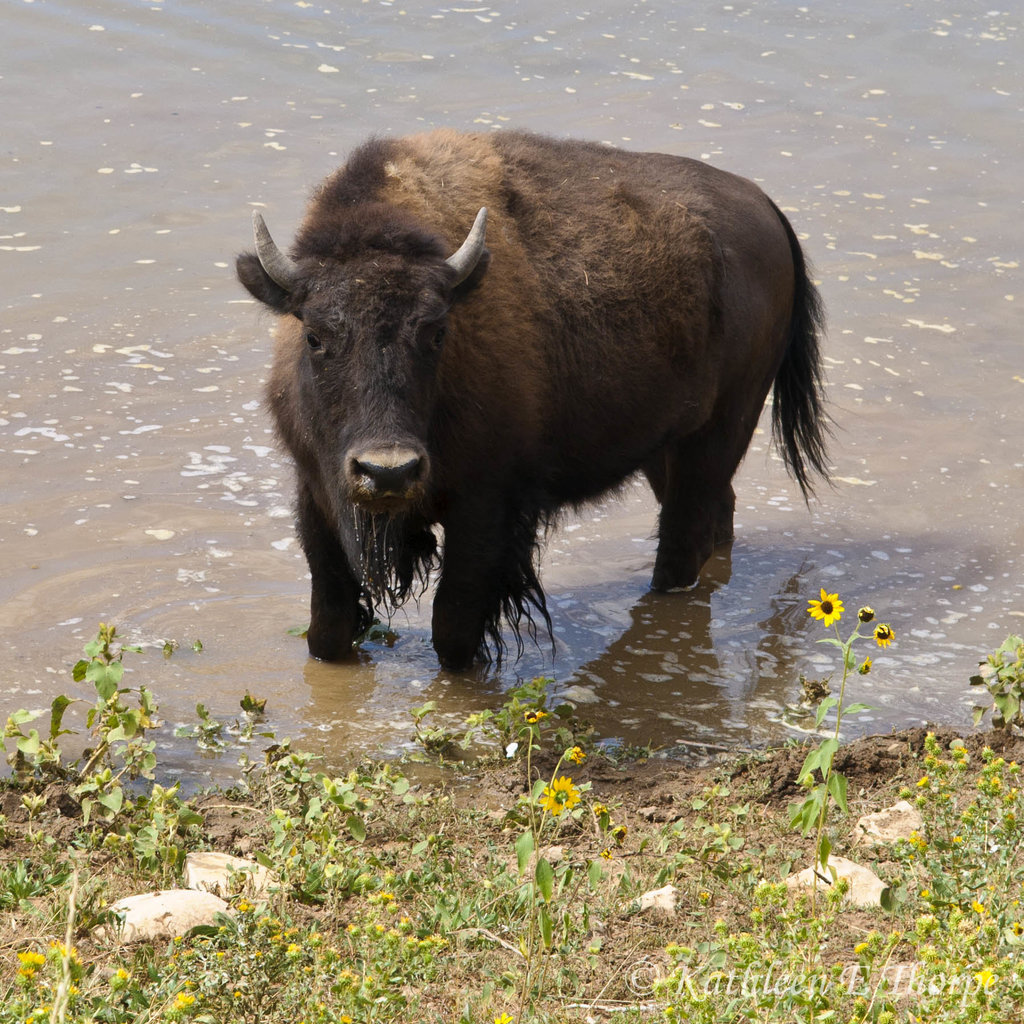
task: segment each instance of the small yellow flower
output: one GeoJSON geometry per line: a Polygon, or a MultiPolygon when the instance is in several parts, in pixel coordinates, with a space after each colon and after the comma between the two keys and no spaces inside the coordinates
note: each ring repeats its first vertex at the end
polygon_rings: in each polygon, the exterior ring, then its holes
{"type": "Polygon", "coordinates": [[[45,964],[45,956],[39,952],[33,951],[18,952],[18,959],[24,967],[38,967],[45,964]]]}
{"type": "Polygon", "coordinates": [[[173,1007],[174,1010],[184,1010],[190,1008],[196,1002],[196,997],[184,992],[179,992],[175,1000],[173,1007]]]}
{"type": "Polygon", "coordinates": [[[529,724],[535,724],[537,723],[547,716],[547,712],[537,709],[524,712],[524,720],[529,724]]]}
{"type": "Polygon", "coordinates": [[[844,608],[838,594],[829,594],[823,587],[820,592],[820,600],[811,599],[809,603],[808,612],[813,618],[823,620],[824,627],[829,627],[841,618],[844,608]]]}
{"type": "Polygon", "coordinates": [[[513,1017],[506,1013],[502,1013],[501,1015],[494,1018],[494,1024],[513,1024],[513,1017]]]}
{"type": "Polygon", "coordinates": [[[611,830],[611,833],[616,842],[621,845],[625,838],[628,832],[628,826],[619,824],[611,830]]]}
{"type": "Polygon", "coordinates": [[[858,668],[858,673],[862,675],[866,675],[870,673],[872,666],[872,659],[868,656],[858,668]]]}
{"type": "Polygon", "coordinates": [[[1021,936],[1024,932],[1024,924],[1015,921],[1012,925],[1012,931],[1015,936],[1021,936]]]}
{"type": "Polygon", "coordinates": [[[546,786],[540,799],[540,806],[554,817],[558,816],[564,811],[571,810],[580,800],[579,790],[574,786],[570,777],[563,776],[553,780],[550,785],[546,786]]]}
{"type": "Polygon", "coordinates": [[[614,857],[611,850],[607,848],[602,850],[600,855],[603,859],[610,860],[614,857]]]}
{"type": "Polygon", "coordinates": [[[979,915],[983,915],[986,913],[986,909],[984,905],[977,900],[973,900],[971,905],[973,910],[979,915]]]}
{"type": "Polygon", "coordinates": [[[893,629],[887,624],[881,623],[874,629],[874,637],[878,646],[883,648],[888,647],[893,640],[895,635],[893,629]]]}
{"type": "Polygon", "coordinates": [[[866,942],[860,942],[855,946],[854,951],[855,955],[860,955],[868,950],[870,944],[866,942]]]}
{"type": "Polygon", "coordinates": [[[922,889],[920,893],[921,898],[926,899],[930,898],[930,890],[926,889],[922,889]]]}
{"type": "Polygon", "coordinates": [[[993,983],[995,979],[995,974],[991,969],[986,967],[974,974],[975,980],[979,983],[979,987],[983,989],[988,989],[993,983]]]}
{"type": "Polygon", "coordinates": [[[49,944],[49,951],[57,957],[70,959],[73,963],[79,963],[78,950],[74,947],[67,947],[62,941],[56,940],[51,940],[49,944]]]}
{"type": "Polygon", "coordinates": [[[872,621],[875,616],[874,610],[868,606],[863,606],[858,611],[858,617],[859,621],[866,624],[872,621]]]}
{"type": "Polygon", "coordinates": [[[566,752],[565,758],[577,764],[582,764],[586,757],[586,754],[580,746],[574,746],[566,752]]]}

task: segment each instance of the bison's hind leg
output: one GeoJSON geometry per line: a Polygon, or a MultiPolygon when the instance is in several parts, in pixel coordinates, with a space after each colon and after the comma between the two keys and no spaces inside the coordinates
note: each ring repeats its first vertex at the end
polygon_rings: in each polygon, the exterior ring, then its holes
{"type": "Polygon", "coordinates": [[[701,569],[717,547],[732,540],[735,500],[731,479],[742,453],[737,457],[710,431],[703,431],[667,446],[645,465],[644,471],[661,505],[659,517],[658,545],[652,581],[652,590],[667,591],[691,586],[697,582],[701,569]]]}

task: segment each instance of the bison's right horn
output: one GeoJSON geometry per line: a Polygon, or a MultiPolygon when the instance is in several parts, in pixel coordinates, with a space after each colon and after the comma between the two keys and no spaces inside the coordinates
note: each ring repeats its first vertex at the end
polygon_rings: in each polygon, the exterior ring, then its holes
{"type": "Polygon", "coordinates": [[[260,263],[267,274],[272,280],[287,292],[293,291],[300,277],[299,268],[295,261],[282,252],[273,240],[259,210],[254,210],[252,216],[256,251],[260,263]]]}
{"type": "Polygon", "coordinates": [[[474,270],[484,251],[484,247],[487,217],[487,208],[480,208],[473,225],[465,240],[458,250],[446,260],[447,264],[454,269],[457,275],[453,287],[465,281],[474,270]]]}

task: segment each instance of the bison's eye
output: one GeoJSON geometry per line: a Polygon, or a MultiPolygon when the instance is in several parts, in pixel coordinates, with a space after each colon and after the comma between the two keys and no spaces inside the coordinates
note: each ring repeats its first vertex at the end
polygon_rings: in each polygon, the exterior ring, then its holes
{"type": "Polygon", "coordinates": [[[305,335],[305,340],[308,347],[311,351],[316,352],[322,351],[322,344],[318,337],[311,331],[307,331],[305,335]]]}
{"type": "Polygon", "coordinates": [[[446,332],[446,325],[442,324],[436,328],[433,337],[433,344],[436,348],[440,348],[442,346],[446,332]]]}

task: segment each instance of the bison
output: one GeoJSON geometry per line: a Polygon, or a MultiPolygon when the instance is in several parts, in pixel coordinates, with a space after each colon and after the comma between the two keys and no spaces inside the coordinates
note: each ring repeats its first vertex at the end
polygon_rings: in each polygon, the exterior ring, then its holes
{"type": "Polygon", "coordinates": [[[751,181],[688,158],[509,131],[465,134],[441,130],[408,138],[371,138],[316,190],[289,254],[276,247],[259,212],[254,212],[255,252],[238,256],[237,275],[250,294],[280,317],[267,396],[280,440],[293,457],[297,475],[296,523],[312,579],[309,651],[316,659],[344,660],[377,607],[390,612],[439,570],[432,612],[432,639],[441,666],[454,670],[505,652],[501,623],[510,625],[521,654],[524,625],[536,636],[537,614],[552,631],[536,563],[538,539],[565,507],[577,507],[612,490],[640,471],[661,503],[652,589],[660,592],[692,585],[715,547],[733,538],[734,493],[731,484],[773,383],[772,428],[781,455],[807,497],[814,475],[826,476],[827,434],[819,351],[822,308],[793,228],[778,207],[751,181]]]}

